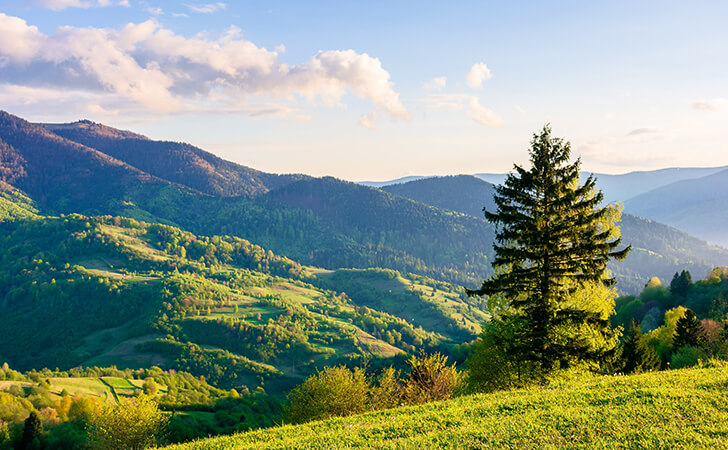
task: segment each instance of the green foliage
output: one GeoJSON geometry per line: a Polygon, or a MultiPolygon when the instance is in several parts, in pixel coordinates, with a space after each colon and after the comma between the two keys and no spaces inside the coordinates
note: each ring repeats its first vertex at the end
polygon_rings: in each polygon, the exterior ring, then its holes
{"type": "Polygon", "coordinates": [[[36,412],[34,410],[25,421],[24,424],[22,437],[20,445],[22,449],[30,449],[39,447],[39,439],[43,431],[43,426],[36,412]]]}
{"type": "Polygon", "coordinates": [[[135,398],[129,398],[121,400],[118,405],[108,406],[92,419],[91,426],[91,439],[95,447],[106,449],[145,449],[158,443],[169,420],[167,416],[159,410],[156,402],[146,395],[141,395],[135,398]]]}
{"type": "Polygon", "coordinates": [[[676,349],[676,350],[672,355],[670,360],[672,369],[678,369],[692,367],[697,365],[702,362],[708,362],[709,356],[705,349],[690,345],[685,345],[676,349]]]}
{"type": "Polygon", "coordinates": [[[403,398],[407,404],[420,404],[429,402],[450,399],[461,387],[463,382],[461,373],[453,365],[447,366],[447,356],[437,353],[429,355],[423,353],[418,356],[412,356],[408,361],[410,368],[409,376],[404,387],[403,398]]]}
{"type": "MultiPolygon", "coordinates": [[[[630,249],[616,251],[619,241],[614,224],[618,212],[611,208],[598,207],[604,195],[594,189],[595,181],[591,176],[582,186],[579,180],[579,161],[569,164],[570,144],[551,137],[551,130],[547,125],[540,134],[534,135],[529,153],[532,166],[529,171],[515,165],[515,174],[508,174],[504,185],[496,187],[495,201],[498,211],[485,213],[486,218],[497,224],[494,266],[497,275],[484,281],[481,288],[470,293],[480,295],[501,295],[512,310],[503,310],[502,315],[513,314],[525,323],[528,333],[512,345],[512,350],[522,360],[537,362],[545,374],[559,367],[567,367],[581,361],[598,361],[616,343],[607,316],[568,300],[571,294],[587,283],[614,283],[606,274],[606,265],[610,258],[622,260],[630,249]],[[594,346],[583,339],[585,332],[608,345],[594,346]]],[[[614,307],[610,298],[606,311],[614,307]]]]}
{"type": "Polygon", "coordinates": [[[532,361],[522,358],[518,351],[523,345],[523,341],[529,330],[525,321],[514,315],[505,315],[496,317],[484,328],[483,332],[473,347],[466,362],[468,373],[468,381],[472,390],[478,392],[490,392],[521,387],[538,381],[543,378],[539,365],[532,361]]]}
{"type": "Polygon", "coordinates": [[[648,344],[648,339],[643,333],[641,327],[637,323],[633,321],[628,330],[622,345],[622,350],[623,370],[625,373],[640,372],[645,372],[659,369],[661,364],[661,360],[657,352],[652,346],[648,344]]]}
{"type": "Polygon", "coordinates": [[[677,349],[685,346],[702,347],[706,345],[707,339],[702,325],[692,310],[688,309],[683,317],[677,320],[673,340],[673,347],[677,349]]]}
{"type": "Polygon", "coordinates": [[[293,423],[297,423],[359,413],[367,410],[369,406],[367,400],[369,385],[365,372],[361,368],[349,369],[343,366],[327,367],[322,371],[310,377],[302,384],[291,391],[288,395],[288,406],[286,412],[286,418],[293,423]]]}
{"type": "Polygon", "coordinates": [[[688,295],[690,287],[692,284],[692,278],[690,272],[684,270],[679,274],[676,272],[670,284],[670,291],[672,295],[680,297],[684,297],[688,295]]]}

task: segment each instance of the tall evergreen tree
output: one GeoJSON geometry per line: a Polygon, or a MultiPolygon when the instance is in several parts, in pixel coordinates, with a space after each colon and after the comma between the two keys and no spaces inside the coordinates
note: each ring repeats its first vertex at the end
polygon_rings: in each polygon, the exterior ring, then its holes
{"type": "Polygon", "coordinates": [[[34,410],[25,421],[24,424],[23,433],[21,443],[21,449],[31,449],[33,446],[33,441],[41,436],[43,429],[42,423],[39,418],[36,412],[34,410]]]}
{"type": "Polygon", "coordinates": [[[576,360],[596,360],[603,356],[604,347],[597,351],[578,330],[586,326],[590,329],[588,334],[606,336],[612,331],[607,317],[569,300],[575,291],[589,284],[613,285],[615,280],[606,276],[606,266],[610,258],[623,259],[630,247],[617,251],[620,238],[613,238],[613,229],[605,225],[613,209],[599,206],[604,195],[595,188],[595,179],[592,175],[581,185],[579,176],[580,160],[570,163],[571,143],[552,137],[549,125],[533,137],[529,152],[531,168],[527,170],[517,165],[502,185],[496,187],[496,212],[485,211],[485,217],[497,226],[494,265],[496,275],[484,281],[480,289],[469,291],[470,295],[499,295],[505,299],[512,314],[523,320],[529,332],[526,338],[513,343],[512,351],[521,357],[537,363],[545,374],[558,367],[564,367],[576,360]]]}
{"type": "Polygon", "coordinates": [[[673,340],[673,348],[677,349],[684,346],[690,346],[699,347],[704,346],[707,341],[704,328],[692,310],[688,309],[683,317],[679,318],[676,324],[675,333],[673,340]]]}
{"type": "Polygon", "coordinates": [[[622,358],[624,364],[623,369],[625,373],[649,371],[659,369],[661,360],[656,350],[647,343],[641,328],[639,324],[633,320],[632,321],[623,343],[622,358]]]}
{"type": "Polygon", "coordinates": [[[671,293],[675,296],[685,297],[688,293],[690,287],[692,283],[692,280],[690,272],[682,269],[681,274],[675,273],[672,280],[670,284],[670,289],[671,293]]]}

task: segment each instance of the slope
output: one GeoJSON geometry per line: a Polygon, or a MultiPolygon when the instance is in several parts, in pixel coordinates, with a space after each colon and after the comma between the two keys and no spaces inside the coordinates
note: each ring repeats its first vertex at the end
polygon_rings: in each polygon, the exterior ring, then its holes
{"type": "Polygon", "coordinates": [[[429,279],[405,277],[396,272],[365,272],[354,289],[349,274],[304,267],[236,237],[199,237],[170,226],[140,223],[127,218],[71,216],[57,218],[20,219],[0,224],[0,326],[4,331],[0,352],[15,368],[92,366],[145,367],[156,365],[205,376],[209,383],[225,388],[265,384],[270,390],[284,389],[325,363],[332,364],[366,356],[388,357],[420,348],[435,349],[474,339],[487,316],[481,304],[466,297],[460,288],[429,279]],[[366,292],[379,290],[383,305],[372,304],[366,292]],[[394,281],[382,292],[382,280],[394,281]],[[400,305],[397,311],[386,308],[387,303],[400,305]]]}
{"type": "MultiPolygon", "coordinates": [[[[618,280],[618,287],[622,292],[637,293],[653,275],[664,279],[670,279],[675,272],[686,269],[701,276],[710,272],[714,267],[728,263],[728,250],[710,245],[703,241],[678,230],[664,225],[627,214],[623,214],[620,226],[624,245],[633,245],[633,250],[623,262],[613,262],[610,266],[618,280]]],[[[492,197],[494,191],[491,184],[471,176],[458,176],[456,177],[437,177],[384,187],[385,190],[432,205],[472,215],[481,216],[483,206],[494,208],[492,197]]]]}
{"type": "Polygon", "coordinates": [[[728,233],[724,225],[728,219],[728,170],[723,170],[705,177],[677,182],[642,194],[625,202],[625,210],[631,213],[662,222],[678,228],[717,244],[728,246],[728,233]]]}
{"type": "Polygon", "coordinates": [[[185,143],[151,140],[146,137],[127,131],[118,130],[104,125],[88,121],[81,121],[68,124],[37,124],[40,126],[64,138],[98,150],[130,165],[156,176],[191,188],[207,194],[219,196],[230,196],[243,195],[254,196],[306,177],[302,175],[279,175],[266,173],[224,160],[206,151],[185,143]]]}
{"type": "Polygon", "coordinates": [[[448,401],[395,409],[292,426],[285,426],[171,446],[169,450],[271,448],[528,448],[723,448],[728,430],[728,410],[723,406],[728,398],[724,388],[728,380],[725,368],[687,369],[626,376],[602,376],[570,379],[561,384],[529,389],[463,397],[448,401]]]}

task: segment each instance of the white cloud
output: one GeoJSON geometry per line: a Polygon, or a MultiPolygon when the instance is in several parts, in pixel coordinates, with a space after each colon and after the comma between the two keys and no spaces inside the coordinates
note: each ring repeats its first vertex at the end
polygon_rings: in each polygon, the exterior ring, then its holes
{"type": "Polygon", "coordinates": [[[527,115],[525,110],[521,107],[517,105],[513,108],[523,117],[524,117],[527,115]]]}
{"type": "Polygon", "coordinates": [[[163,14],[163,9],[160,7],[148,7],[147,10],[149,13],[155,16],[159,16],[163,14]]]}
{"type": "Polygon", "coordinates": [[[469,102],[469,96],[465,94],[430,94],[421,99],[425,104],[425,110],[460,110],[469,102]]]}
{"type": "Polygon", "coordinates": [[[443,76],[444,77],[437,77],[424,83],[423,84],[423,88],[427,90],[441,90],[446,86],[447,82],[447,78],[443,76]]]}
{"type": "Polygon", "coordinates": [[[189,38],[177,34],[152,20],[115,29],[62,27],[52,36],[46,35],[23,20],[0,13],[0,79],[10,85],[112,94],[118,99],[131,100],[149,110],[172,112],[225,108],[237,103],[249,105],[250,96],[260,96],[290,103],[298,96],[314,103],[319,99],[327,105],[339,105],[347,92],[371,101],[379,111],[388,113],[394,117],[407,119],[410,115],[394,90],[389,74],[378,59],[352,50],[321,51],[303,63],[289,65],[280,61],[278,52],[270,51],[240,37],[241,31],[233,26],[220,38],[215,40],[200,36],[189,38]]]}
{"type": "Polygon", "coordinates": [[[191,11],[197,13],[201,13],[208,14],[223,10],[227,8],[227,4],[222,2],[218,2],[214,3],[194,5],[184,5],[191,11]]]}
{"type": "Polygon", "coordinates": [[[481,62],[473,65],[471,69],[467,75],[467,85],[472,88],[477,89],[483,88],[482,87],[483,82],[491,78],[492,76],[490,69],[488,68],[486,64],[481,62]]]}
{"type": "Polygon", "coordinates": [[[635,129],[627,133],[627,136],[633,136],[650,135],[659,134],[660,132],[661,131],[657,128],[651,127],[647,127],[645,128],[641,128],[635,129]]]}
{"type": "Polygon", "coordinates": [[[724,98],[716,98],[709,100],[703,100],[694,102],[691,106],[695,109],[699,110],[715,112],[723,110],[728,108],[728,99],[724,98]]]}
{"type": "MultiPolygon", "coordinates": [[[[109,0],[32,0],[30,4],[42,7],[57,11],[72,7],[75,8],[80,8],[103,7],[111,6],[114,4],[109,0]]],[[[118,4],[122,6],[128,6],[128,0],[121,0],[118,4]]]]}
{"type": "Polygon", "coordinates": [[[470,118],[477,123],[491,127],[501,127],[505,122],[495,112],[482,106],[476,97],[470,97],[470,118]]]}
{"type": "Polygon", "coordinates": [[[359,121],[359,124],[368,128],[371,130],[376,130],[380,129],[375,125],[375,123],[377,119],[377,115],[375,112],[371,112],[362,116],[359,121]]]}

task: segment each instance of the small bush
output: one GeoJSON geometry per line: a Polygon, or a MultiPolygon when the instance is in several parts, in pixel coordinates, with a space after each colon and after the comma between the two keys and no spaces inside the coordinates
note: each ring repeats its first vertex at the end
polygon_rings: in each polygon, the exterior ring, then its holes
{"type": "Polygon", "coordinates": [[[327,367],[322,371],[310,377],[302,384],[292,390],[287,397],[289,402],[286,411],[286,416],[289,421],[295,423],[328,418],[334,416],[341,416],[359,413],[368,410],[368,403],[369,383],[363,370],[358,368],[351,370],[343,366],[327,367]]]}
{"type": "Polygon", "coordinates": [[[691,367],[696,365],[701,361],[708,361],[709,356],[705,350],[699,347],[689,346],[683,346],[676,350],[671,359],[671,368],[676,369],[691,367]]]}
{"type": "Polygon", "coordinates": [[[411,368],[410,374],[405,386],[403,396],[406,403],[411,404],[419,404],[434,401],[450,399],[461,386],[462,376],[453,365],[447,366],[447,357],[439,353],[427,356],[423,354],[418,357],[411,357],[408,362],[411,368]]]}

